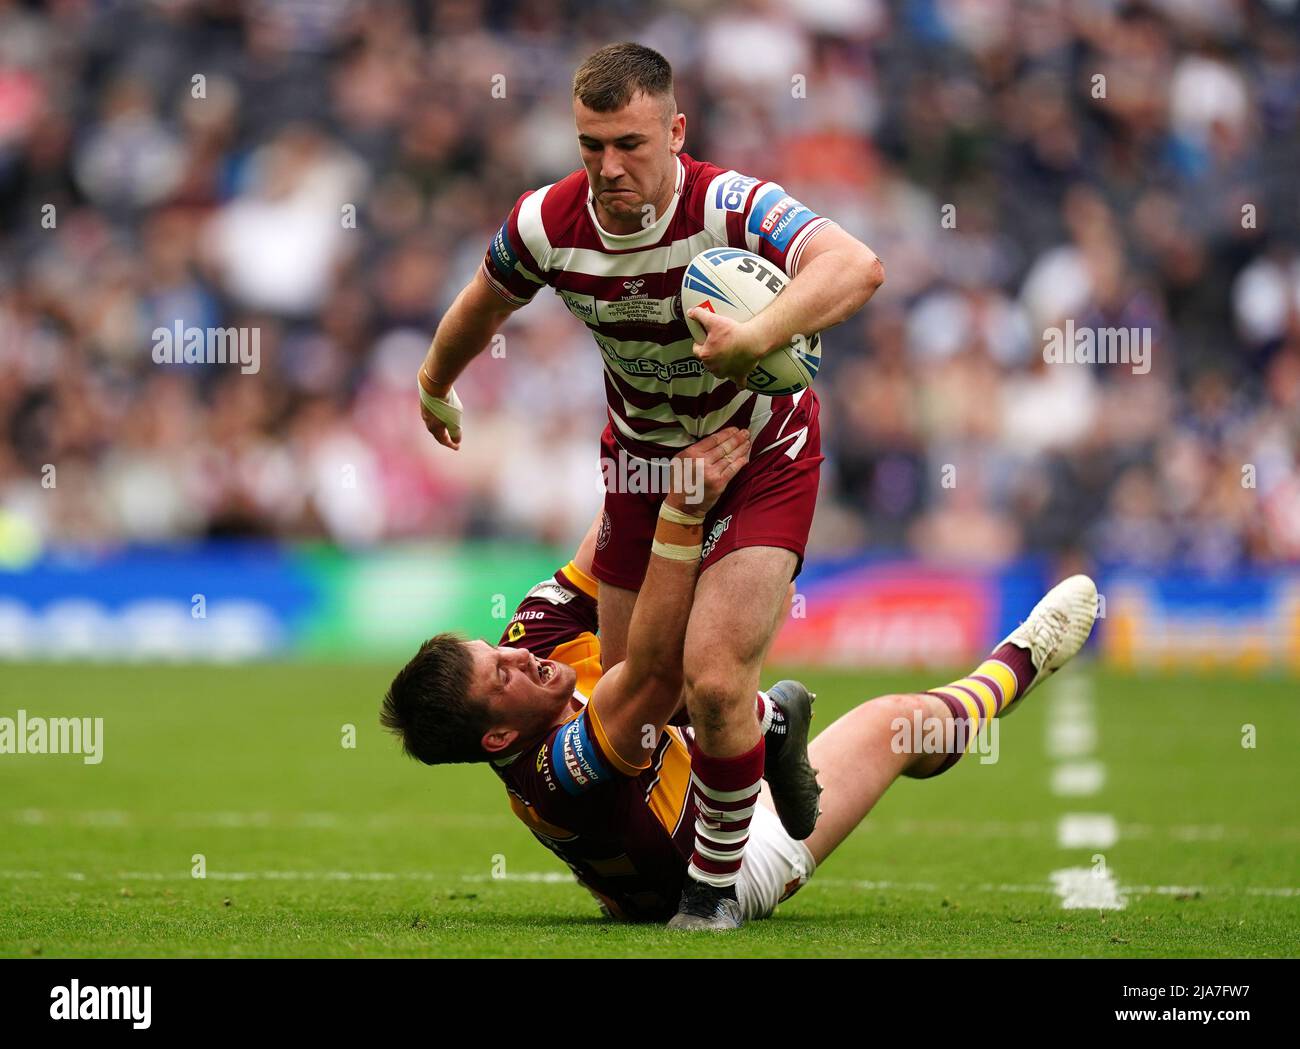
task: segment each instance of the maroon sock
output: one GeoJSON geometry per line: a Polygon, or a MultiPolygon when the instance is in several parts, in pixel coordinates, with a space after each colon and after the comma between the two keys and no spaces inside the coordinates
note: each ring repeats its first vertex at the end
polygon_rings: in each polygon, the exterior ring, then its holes
{"type": "Polygon", "coordinates": [[[758,800],[764,766],[764,739],[760,737],[758,744],[748,752],[734,757],[722,758],[707,755],[697,744],[691,758],[691,790],[696,809],[695,844],[689,870],[691,877],[719,888],[733,887],[740,871],[752,816],[758,800]]]}
{"type": "Polygon", "coordinates": [[[1007,665],[1016,677],[1017,685],[1017,697],[1023,695],[1033,681],[1037,671],[1032,662],[1029,650],[1019,647],[1009,642],[1002,645],[990,655],[990,659],[997,660],[1007,665]]]}
{"type": "MultiPolygon", "coordinates": [[[[1004,643],[995,650],[970,676],[943,688],[961,692],[973,702],[978,710],[980,723],[1006,711],[1031,685],[1036,674],[1029,651],[1010,643],[1004,643]],[[999,662],[1011,671],[1016,683],[1015,695],[1003,696],[1003,686],[990,675],[989,662],[999,662]],[[995,710],[987,709],[989,695],[995,696],[999,705],[995,710]],[[985,687],[983,692],[970,686],[975,682],[985,687]]],[[[943,701],[953,717],[956,727],[953,748],[938,767],[924,778],[941,774],[953,766],[965,752],[971,733],[962,727],[969,725],[973,715],[959,699],[942,691],[932,691],[925,693],[943,701]]]]}

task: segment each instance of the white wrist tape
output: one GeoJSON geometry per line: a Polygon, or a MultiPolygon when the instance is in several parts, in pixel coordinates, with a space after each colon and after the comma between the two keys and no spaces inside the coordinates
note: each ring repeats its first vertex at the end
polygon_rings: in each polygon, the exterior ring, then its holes
{"type": "MultiPolygon", "coordinates": [[[[697,541],[693,543],[679,543],[662,540],[656,535],[652,542],[652,552],[661,557],[672,560],[687,562],[699,561],[702,551],[702,534],[694,531],[697,541]]],[[[693,515],[677,510],[670,506],[664,501],[660,506],[658,515],[661,520],[671,525],[692,530],[701,528],[704,520],[705,514],[693,515]]]]}
{"type": "Polygon", "coordinates": [[[656,539],[652,541],[652,552],[659,556],[670,560],[694,562],[700,558],[702,550],[702,544],[688,545],[665,543],[656,539]]]}
{"type": "Polygon", "coordinates": [[[461,422],[463,414],[463,406],[453,387],[449,388],[446,398],[435,397],[427,391],[417,377],[417,386],[422,407],[447,427],[448,434],[454,441],[461,437],[461,422]]]}
{"type": "Polygon", "coordinates": [[[687,526],[698,526],[704,521],[706,513],[692,514],[677,510],[665,502],[661,503],[658,516],[662,519],[672,523],[687,526]]]}

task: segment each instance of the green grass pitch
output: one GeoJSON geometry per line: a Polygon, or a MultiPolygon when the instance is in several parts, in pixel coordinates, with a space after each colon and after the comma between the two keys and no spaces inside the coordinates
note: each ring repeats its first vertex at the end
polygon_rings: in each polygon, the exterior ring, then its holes
{"type": "MultiPolygon", "coordinates": [[[[487,769],[464,766],[430,770],[402,758],[375,718],[392,666],[271,664],[239,667],[6,665],[0,669],[0,715],[103,716],[104,762],[90,767],[77,756],[0,755],[0,956],[490,956],[1035,956],[1039,957],[1294,956],[1300,943],[1299,710],[1296,681],[1218,676],[1122,676],[1086,666],[1069,667],[1001,725],[1000,761],[985,766],[969,758],[937,781],[897,783],[865,823],[777,915],[725,938],[684,938],[657,927],[629,927],[601,921],[590,898],[510,814],[499,783],[487,769]],[[1049,733],[1070,689],[1069,676],[1087,684],[1096,739],[1088,758],[1104,765],[1105,784],[1087,798],[1053,794],[1049,733]],[[1053,887],[1054,870],[1096,867],[1095,854],[1120,888],[1124,909],[1066,909],[1053,887]],[[1059,844],[1058,824],[1070,812],[1109,815],[1119,838],[1105,848],[1059,844]],[[206,879],[192,877],[196,854],[206,863],[206,879]],[[356,726],[355,748],[342,745],[348,724],[356,726]],[[1242,747],[1246,725],[1254,726],[1254,747],[1242,747]]],[[[943,674],[815,672],[803,678],[818,692],[818,726],[872,695],[951,680],[943,674]]]]}

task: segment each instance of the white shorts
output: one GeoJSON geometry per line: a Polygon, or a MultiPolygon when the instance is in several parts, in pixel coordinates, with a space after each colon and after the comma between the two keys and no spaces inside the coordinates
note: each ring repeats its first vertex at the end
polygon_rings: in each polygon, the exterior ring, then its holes
{"type": "Polygon", "coordinates": [[[737,894],[746,921],[770,916],[780,902],[792,895],[808,881],[815,869],[814,859],[804,843],[790,838],[775,812],[761,799],[755,806],[737,887],[737,894]]]}

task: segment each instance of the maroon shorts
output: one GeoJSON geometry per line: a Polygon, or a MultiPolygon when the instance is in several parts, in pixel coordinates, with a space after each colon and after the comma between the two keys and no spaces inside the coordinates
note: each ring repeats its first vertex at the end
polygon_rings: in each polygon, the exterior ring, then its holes
{"type": "MultiPolygon", "coordinates": [[[[705,520],[702,572],[730,552],[744,547],[769,546],[791,550],[797,554],[796,576],[801,568],[815,506],[821,461],[818,402],[810,389],[788,417],[768,423],[755,442],[751,460],[731,481],[705,520]]],[[[630,590],[640,589],[648,563],[663,493],[612,491],[607,483],[602,517],[597,539],[592,574],[600,581],[630,590]]],[[[621,452],[610,426],[606,426],[601,443],[602,463],[616,460],[621,452]]]]}

